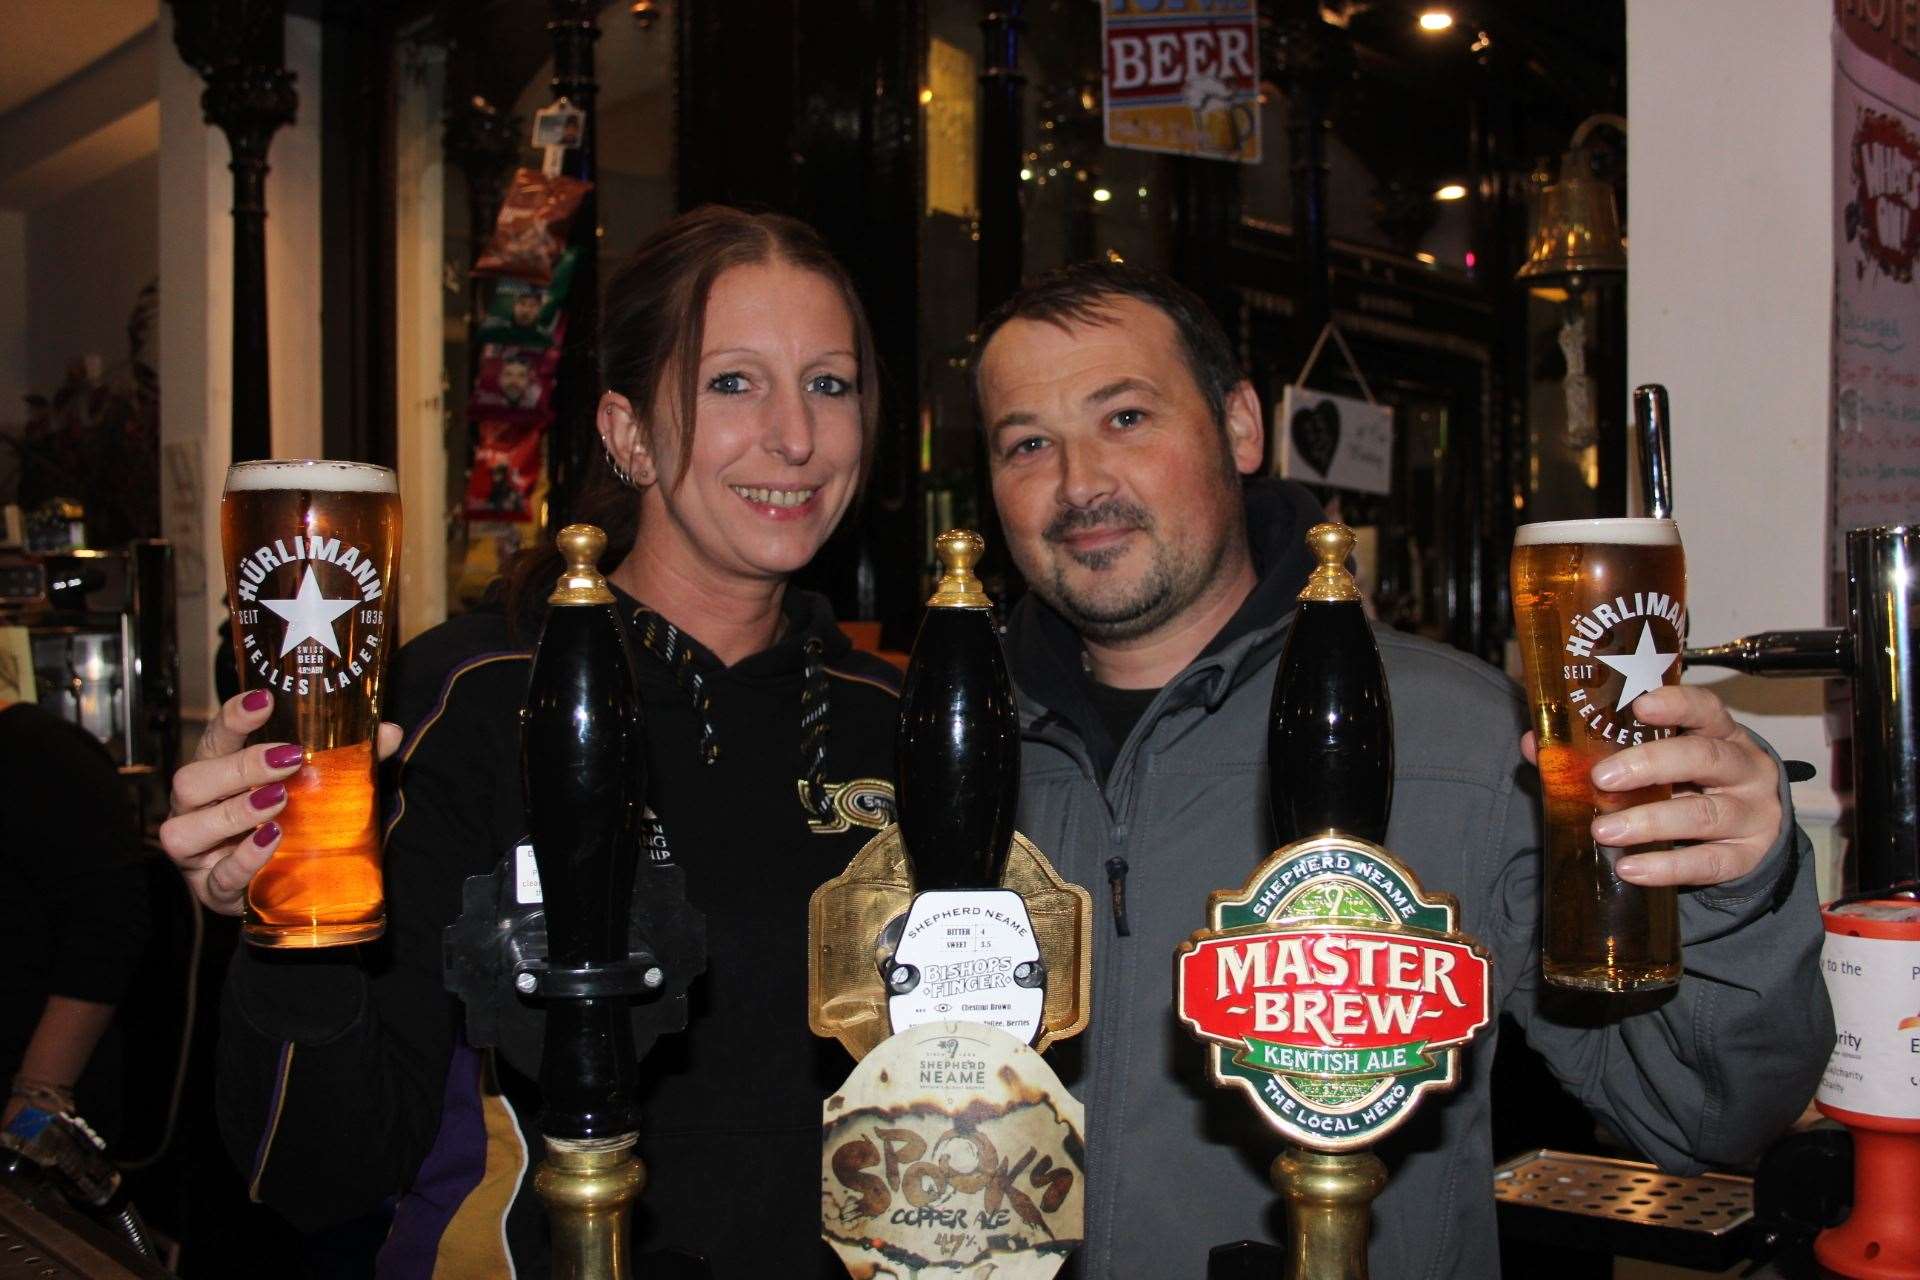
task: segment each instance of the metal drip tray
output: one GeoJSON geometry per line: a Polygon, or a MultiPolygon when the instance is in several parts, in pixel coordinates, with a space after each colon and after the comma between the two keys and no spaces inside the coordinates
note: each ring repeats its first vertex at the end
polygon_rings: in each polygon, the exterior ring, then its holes
{"type": "Polygon", "coordinates": [[[164,1274],[155,1263],[137,1271],[108,1254],[85,1236],[100,1229],[65,1210],[15,1193],[29,1190],[10,1180],[0,1180],[0,1280],[131,1280],[164,1274]]]}
{"type": "Polygon", "coordinates": [[[1515,1158],[1495,1169],[1493,1186],[1501,1232],[1514,1238],[1710,1270],[1724,1270],[1748,1258],[1754,1220],[1752,1179],[1730,1174],[1671,1176],[1652,1164],[1541,1149],[1515,1158]]]}

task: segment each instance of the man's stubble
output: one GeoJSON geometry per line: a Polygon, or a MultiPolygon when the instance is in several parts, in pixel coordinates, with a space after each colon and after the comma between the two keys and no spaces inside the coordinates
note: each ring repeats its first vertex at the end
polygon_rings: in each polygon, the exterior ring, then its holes
{"type": "MultiPolygon", "coordinates": [[[[1110,526],[1137,529],[1146,535],[1148,563],[1139,580],[1115,598],[1105,598],[1069,585],[1066,566],[1055,558],[1048,573],[1032,575],[1033,589],[1083,637],[1106,642],[1123,642],[1145,638],[1179,617],[1204,595],[1217,576],[1236,538],[1244,543],[1246,537],[1236,474],[1222,489],[1220,500],[1229,504],[1230,516],[1214,545],[1184,551],[1160,537],[1155,516],[1140,505],[1116,498],[1091,509],[1062,512],[1047,528],[1042,538],[1056,546],[1072,531],[1110,526]]],[[[1062,553],[1083,569],[1099,575],[1114,570],[1134,548],[1122,546],[1082,553],[1062,553]]]]}

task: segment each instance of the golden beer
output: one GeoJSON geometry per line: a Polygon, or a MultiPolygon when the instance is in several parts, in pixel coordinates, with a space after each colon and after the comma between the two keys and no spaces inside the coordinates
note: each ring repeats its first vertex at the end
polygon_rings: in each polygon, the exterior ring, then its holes
{"type": "Polygon", "coordinates": [[[385,924],[374,758],[382,679],[391,637],[393,574],[402,525],[395,474],[382,466],[319,460],[279,460],[236,464],[228,473],[221,514],[235,655],[243,689],[265,688],[274,695],[273,713],[257,738],[301,744],[307,754],[302,768],[285,782],[290,796],[280,818],[282,842],[248,887],[244,936],[256,945],[323,948],[380,937],[385,924]]]}
{"type": "Polygon", "coordinates": [[[1555,985],[1613,993],[1656,988],[1677,983],[1681,970],[1677,899],[1674,888],[1643,888],[1621,881],[1613,872],[1614,860],[1626,851],[1596,844],[1589,826],[1596,815],[1668,798],[1672,789],[1661,785],[1628,792],[1599,792],[1589,777],[1594,764],[1612,752],[1673,733],[1640,723],[1630,712],[1633,700],[1651,688],[1680,682],[1685,610],[1684,554],[1675,522],[1664,519],[1614,519],[1532,523],[1517,530],[1512,565],[1514,609],[1532,718],[1538,741],[1546,829],[1542,961],[1544,979],[1555,985]]]}

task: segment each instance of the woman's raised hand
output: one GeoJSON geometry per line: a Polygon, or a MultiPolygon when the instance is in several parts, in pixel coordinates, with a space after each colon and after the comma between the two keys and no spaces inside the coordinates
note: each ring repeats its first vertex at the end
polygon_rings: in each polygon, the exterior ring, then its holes
{"type": "MultiPolygon", "coordinates": [[[[195,897],[210,910],[235,917],[243,913],[246,889],[252,877],[276,850],[283,832],[274,818],[286,807],[286,781],[304,762],[304,748],[296,743],[245,744],[247,736],[265,723],[272,709],[272,693],[256,689],[227,701],[202,737],[193,761],[177,769],[172,783],[170,817],[160,826],[160,845],[182,873],[195,897]]],[[[380,723],[375,750],[383,760],[397,750],[403,735],[397,724],[380,723]]]]}

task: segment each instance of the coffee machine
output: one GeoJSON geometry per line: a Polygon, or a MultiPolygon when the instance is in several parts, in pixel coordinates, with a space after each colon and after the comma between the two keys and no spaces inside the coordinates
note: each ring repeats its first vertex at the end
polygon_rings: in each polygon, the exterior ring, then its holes
{"type": "Polygon", "coordinates": [[[160,815],[178,750],[179,691],[172,547],[165,540],[146,539],[107,549],[67,548],[56,550],[0,549],[0,641],[0,678],[50,711],[88,731],[104,745],[139,799],[143,819],[160,815]]]}

